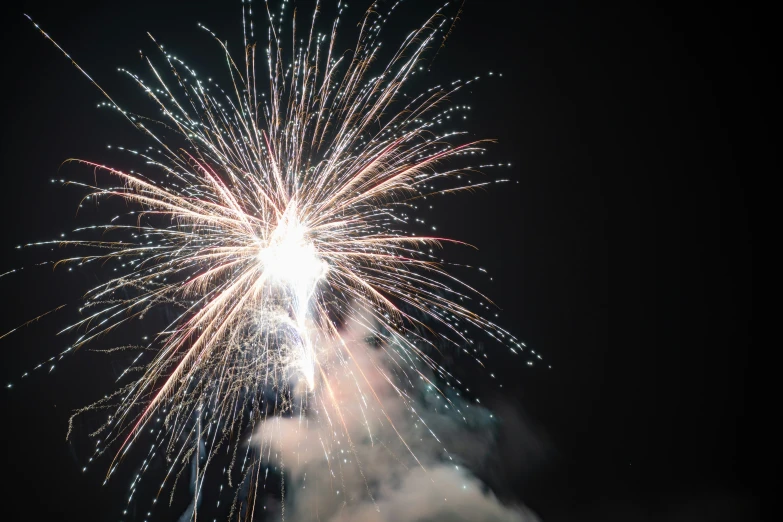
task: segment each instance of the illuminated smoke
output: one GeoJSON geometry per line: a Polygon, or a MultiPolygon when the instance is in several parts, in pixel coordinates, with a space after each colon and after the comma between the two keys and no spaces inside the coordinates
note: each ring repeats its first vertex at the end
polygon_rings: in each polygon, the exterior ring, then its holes
{"type": "Polygon", "coordinates": [[[383,356],[384,350],[400,349],[393,346],[372,347],[367,341],[373,332],[358,320],[342,336],[352,353],[352,363],[333,367],[328,377],[330,390],[335,401],[313,404],[310,410],[295,417],[270,419],[261,424],[254,438],[256,448],[265,456],[262,466],[272,466],[284,475],[287,520],[319,520],[333,522],[461,522],[533,522],[539,520],[523,506],[504,506],[471,471],[463,461],[480,462],[493,450],[492,425],[489,412],[481,407],[465,408],[467,418],[460,417],[440,399],[426,385],[402,392],[389,378],[388,358],[383,356]],[[366,409],[353,399],[358,395],[367,403],[366,409]],[[356,379],[357,371],[367,378],[356,379]]]}

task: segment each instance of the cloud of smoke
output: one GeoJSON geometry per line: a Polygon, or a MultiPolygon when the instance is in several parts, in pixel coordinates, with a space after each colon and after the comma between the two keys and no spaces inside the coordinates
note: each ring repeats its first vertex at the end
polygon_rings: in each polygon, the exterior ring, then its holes
{"type": "Polygon", "coordinates": [[[493,448],[492,423],[489,412],[456,396],[446,399],[435,391],[427,373],[400,357],[394,346],[384,345],[374,347],[366,340],[368,329],[352,321],[342,335],[341,353],[348,354],[342,362],[330,365],[331,369],[320,384],[321,399],[313,399],[301,416],[288,418],[270,418],[259,427],[253,439],[264,460],[283,474],[285,497],[283,517],[287,520],[315,520],[333,522],[534,522],[539,519],[523,506],[506,506],[471,472],[488,458],[493,448]],[[395,385],[402,378],[410,381],[404,389],[395,385]]]}

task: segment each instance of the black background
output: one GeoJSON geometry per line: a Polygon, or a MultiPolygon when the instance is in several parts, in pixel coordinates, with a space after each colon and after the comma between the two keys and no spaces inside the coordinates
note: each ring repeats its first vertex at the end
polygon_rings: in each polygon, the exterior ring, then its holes
{"type": "MultiPolygon", "coordinates": [[[[764,40],[751,15],[733,6],[663,4],[596,6],[591,3],[467,1],[460,21],[432,67],[432,83],[494,71],[504,78],[478,82],[467,101],[473,108],[464,127],[477,136],[499,139],[487,155],[514,167],[490,176],[510,177],[516,182],[443,202],[428,219],[438,223],[443,234],[476,244],[493,281],[477,278],[477,284],[501,306],[501,322],[544,356],[546,365],[529,368],[504,353],[493,354],[493,368],[505,383],[502,403],[523,413],[539,444],[518,460],[520,440],[504,443],[509,467],[502,497],[529,505],[545,520],[755,520],[760,518],[755,469],[764,458],[755,438],[760,426],[750,417],[751,391],[751,245],[748,195],[753,155],[740,145],[757,133],[763,103],[752,79],[764,68],[764,40]]],[[[142,69],[137,49],[152,50],[144,31],[149,31],[199,69],[224,70],[211,40],[195,26],[199,21],[239,44],[240,3],[145,1],[120,3],[76,1],[50,6],[36,1],[3,7],[2,244],[0,274],[32,259],[15,245],[53,237],[74,228],[79,191],[49,182],[79,171],[60,163],[71,156],[120,163],[125,157],[107,153],[105,143],[142,142],[118,115],[95,109],[101,95],[21,15],[28,12],[119,101],[142,99],[115,70],[119,66],[142,69]]],[[[82,474],[80,441],[65,442],[68,413],[112,389],[106,367],[67,359],[54,372],[20,381],[17,376],[66,346],[67,341],[53,337],[64,318],[42,323],[0,341],[2,376],[15,386],[3,392],[4,498],[0,510],[17,520],[37,519],[39,512],[61,520],[114,520],[126,491],[121,483],[101,487],[101,471],[82,474]]],[[[0,278],[4,331],[87,288],[89,275],[52,277],[49,267],[0,278]]],[[[400,21],[401,29],[415,27],[439,3],[417,2],[418,18],[400,21]]]]}

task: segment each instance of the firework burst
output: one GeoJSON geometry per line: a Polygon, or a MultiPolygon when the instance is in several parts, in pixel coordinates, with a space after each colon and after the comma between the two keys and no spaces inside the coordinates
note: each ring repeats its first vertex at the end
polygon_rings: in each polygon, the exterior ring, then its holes
{"type": "MultiPolygon", "coordinates": [[[[482,332],[517,352],[525,346],[500,327],[467,307],[473,297],[488,300],[450,274],[431,249],[453,239],[416,235],[410,227],[416,203],[430,196],[481,187],[467,178],[478,166],[465,162],[483,150],[481,142],[466,141],[463,132],[442,131],[442,120],[462,107],[448,104],[452,95],[476,79],[431,88],[414,97],[402,91],[430,50],[440,47],[456,17],[445,14],[448,2],[405,39],[384,68],[379,68],[382,24],[400,1],[381,14],[374,5],[364,13],[352,53],[337,53],[337,30],[344,8],[340,1],[326,32],[319,32],[319,2],[303,24],[295,14],[285,20],[265,3],[266,37],[256,42],[249,3],[243,5],[244,57],[236,62],[224,41],[202,26],[225,52],[230,78],[226,88],[202,76],[154,40],[160,56],[146,59],[150,80],[123,69],[157,107],[160,117],[152,118],[126,112],[74,62],[105,96],[106,102],[152,141],[145,150],[128,150],[144,160],[143,174],[76,159],[96,171],[96,184],[81,184],[93,199],[119,198],[135,210],[111,222],[78,230],[95,238],[50,242],[80,248],[80,255],[57,261],[61,264],[120,261],[126,271],[85,293],[81,319],[60,333],[77,333],[70,352],[158,307],[179,307],[177,318],[154,338],[128,369],[142,374],[88,409],[110,409],[96,454],[115,448],[108,476],[150,423],[157,425],[148,461],[163,453],[171,463],[160,490],[202,452],[208,456],[196,473],[202,476],[220,447],[233,456],[226,475],[231,483],[232,468],[260,471],[236,457],[253,428],[276,415],[305,415],[309,407],[333,413],[331,433],[338,433],[345,399],[336,397],[329,380],[339,371],[349,371],[359,386],[352,410],[393,423],[382,407],[373,404],[373,382],[380,376],[393,387],[403,404],[410,404],[407,390],[422,380],[440,393],[434,374],[450,385],[455,381],[433,356],[446,345],[473,355],[471,332],[482,332]],[[347,316],[364,325],[386,354],[387,364],[360,368],[340,327],[347,316]]],[[[36,23],[42,34],[70,58],[36,23]]]]}

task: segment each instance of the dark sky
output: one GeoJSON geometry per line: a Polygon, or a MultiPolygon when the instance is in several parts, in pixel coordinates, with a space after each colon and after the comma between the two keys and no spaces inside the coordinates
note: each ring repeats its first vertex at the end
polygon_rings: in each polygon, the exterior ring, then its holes
{"type": "MultiPolygon", "coordinates": [[[[480,246],[479,257],[494,279],[477,282],[502,307],[500,322],[537,350],[553,368],[528,368],[501,352],[493,359],[506,386],[501,404],[519,411],[544,448],[536,460],[515,460],[526,440],[507,440],[507,497],[526,503],[546,521],[735,521],[759,519],[757,422],[751,417],[751,332],[751,252],[747,153],[740,145],[755,128],[762,105],[752,86],[765,46],[751,16],[738,8],[711,3],[599,6],[581,2],[511,2],[468,0],[460,22],[433,66],[434,81],[503,71],[503,79],[478,83],[466,100],[473,108],[465,127],[478,137],[498,138],[488,155],[514,165],[509,171],[489,173],[519,181],[445,203],[433,216],[446,234],[480,246]]],[[[200,70],[222,68],[210,40],[195,25],[200,21],[234,41],[239,34],[239,2],[88,2],[80,0],[50,8],[38,1],[3,7],[3,184],[1,273],[36,259],[13,248],[19,243],[50,238],[75,227],[79,192],[49,182],[77,171],[59,164],[70,156],[121,163],[124,157],[107,154],[105,144],[139,139],[117,115],[95,109],[101,95],[21,15],[28,12],[101,83],[124,100],[142,100],[115,71],[118,66],[140,67],[138,48],[150,49],[145,31],[180,51],[200,70]]],[[[68,359],[51,374],[20,381],[17,376],[65,346],[53,335],[66,316],[0,341],[2,378],[17,384],[2,396],[5,483],[0,513],[16,514],[8,520],[31,519],[23,513],[45,513],[57,520],[112,520],[126,492],[123,484],[101,487],[100,473],[80,474],[81,442],[65,442],[68,413],[111,389],[111,362],[101,367],[68,359]]],[[[89,275],[70,278],[28,269],[0,280],[6,330],[88,287],[89,275]]],[[[422,16],[439,2],[418,2],[422,16]]],[[[408,30],[422,18],[400,24],[408,30]]]]}

